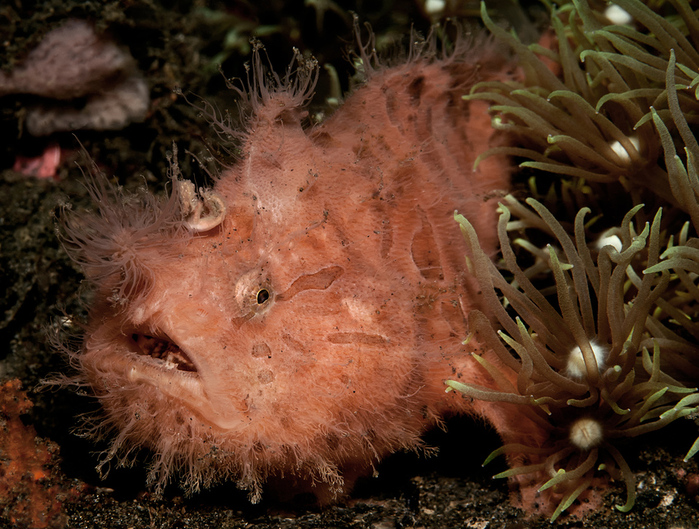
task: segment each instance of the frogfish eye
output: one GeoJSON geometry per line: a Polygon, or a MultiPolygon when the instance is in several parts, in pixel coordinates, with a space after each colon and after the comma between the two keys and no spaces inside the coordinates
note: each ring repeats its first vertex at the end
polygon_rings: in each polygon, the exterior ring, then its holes
{"type": "Polygon", "coordinates": [[[263,288],[259,290],[256,296],[256,300],[259,305],[263,304],[270,298],[270,294],[268,290],[263,288]]]}

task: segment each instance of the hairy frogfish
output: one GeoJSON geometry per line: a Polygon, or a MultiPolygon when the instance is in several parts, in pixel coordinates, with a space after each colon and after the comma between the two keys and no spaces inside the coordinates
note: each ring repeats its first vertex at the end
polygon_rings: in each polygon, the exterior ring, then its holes
{"type": "Polygon", "coordinates": [[[95,213],[65,213],[62,224],[63,242],[94,287],[94,300],[81,349],[71,354],[80,382],[98,398],[104,412],[94,420],[92,435],[111,440],[101,464],[113,459],[127,464],[140,447],[152,453],[149,480],[159,489],[177,476],[190,493],[220,481],[233,481],[257,502],[266,483],[314,493],[322,504],[342,494],[389,453],[422,447],[421,435],[447,417],[462,413],[485,417],[506,441],[521,435],[521,418],[508,404],[481,402],[445,391],[445,378],[493,388],[494,382],[471,354],[481,349],[475,339],[466,344],[469,311],[479,305],[479,295],[466,263],[466,247],[453,213],[457,210],[474,224],[484,248],[497,253],[496,202],[508,188],[508,161],[491,156],[474,168],[476,157],[504,140],[492,127],[485,102],[462,100],[474,82],[509,78],[511,66],[486,39],[461,37],[451,52],[437,51],[436,37],[415,45],[405,59],[388,67],[380,64],[369,45],[360,50],[365,80],[328,119],[308,126],[306,106],[317,79],[317,66],[298,57],[284,76],[267,71],[256,51],[248,87],[240,92],[244,109],[237,160],[218,175],[212,188],[196,188],[173,169],[171,193],[162,199],[148,192],[133,196],[115,188],[101,175],[93,175],[88,186],[97,206],[95,213]]]}

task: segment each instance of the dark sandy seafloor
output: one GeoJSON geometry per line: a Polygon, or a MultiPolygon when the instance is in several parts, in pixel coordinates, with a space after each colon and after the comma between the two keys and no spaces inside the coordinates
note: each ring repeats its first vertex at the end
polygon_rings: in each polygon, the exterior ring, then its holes
{"type": "MultiPolygon", "coordinates": [[[[181,170],[202,184],[209,178],[187,151],[212,168],[210,152],[219,155],[211,128],[197,110],[172,91],[179,87],[195,102],[198,95],[222,108],[234,108],[232,92],[226,90],[217,62],[228,77],[243,76],[252,33],[259,34],[275,67],[283,71],[291,56],[292,45],[316,56],[321,64],[335,64],[344,91],[352,70],[343,55],[352,39],[350,10],[372,24],[379,43],[409,32],[411,23],[424,32],[431,22],[416,2],[336,3],[333,10],[328,2],[227,2],[176,1],[167,9],[157,0],[86,2],[66,0],[9,1],[0,6],[0,65],[7,70],[63,18],[89,19],[130,50],[151,89],[151,108],[145,120],[117,131],[58,133],[48,138],[33,138],[22,130],[23,107],[34,102],[30,96],[5,96],[0,102],[0,381],[19,378],[35,406],[21,417],[23,424],[34,428],[39,438],[55,442],[53,471],[41,487],[61,489],[62,513],[45,520],[48,527],[101,528],[293,528],[403,528],[414,527],[515,528],[551,526],[547,519],[530,518],[510,504],[507,483],[490,477],[505,468],[502,460],[483,468],[479,465],[500,441],[486,425],[463,417],[447,423],[447,432],[431,432],[426,442],[441,451],[431,459],[415,454],[395,454],[377,468],[379,476],[362,480],[348,500],[324,509],[302,504],[278,504],[265,499],[255,506],[230,484],[186,498],[175,485],[158,499],[147,490],[144,469],[113,469],[105,481],[94,471],[100,446],[74,435],[78,415],[95,410],[96,402],[69,389],[36,391],[41,380],[57,372],[71,373],[65,357],[50,344],[49,336],[60,326],[65,334],[79,331],[70,321],[84,319],[88,292],[81,285],[82,275],[58,244],[55,219],[62,205],[88,206],[81,180],[89,158],[126,188],[147,184],[161,191],[167,178],[167,155],[174,141],[179,146],[181,170]],[[36,179],[11,170],[16,156],[38,156],[50,143],[59,145],[64,155],[55,179],[36,179]]],[[[637,503],[630,513],[620,513],[612,507],[625,501],[623,483],[611,486],[603,508],[580,521],[563,516],[554,524],[561,527],[610,528],[699,528],[699,468],[697,459],[681,462],[697,433],[693,420],[685,420],[621,448],[637,479],[637,503]]],[[[0,527],[22,527],[11,509],[34,500],[23,491],[17,498],[0,485],[0,527]]],[[[331,94],[329,76],[323,69],[311,113],[323,111],[325,98],[331,94]]],[[[534,31],[544,12],[534,4],[523,9],[534,31]]],[[[478,4],[465,2],[460,10],[449,14],[462,17],[476,15],[478,4]]]]}

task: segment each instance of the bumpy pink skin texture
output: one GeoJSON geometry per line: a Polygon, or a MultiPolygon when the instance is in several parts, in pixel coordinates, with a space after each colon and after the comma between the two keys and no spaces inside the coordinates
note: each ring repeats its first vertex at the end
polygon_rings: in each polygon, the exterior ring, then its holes
{"type": "Polygon", "coordinates": [[[474,158],[498,142],[484,104],[460,99],[475,81],[506,76],[504,65],[487,45],[468,50],[464,41],[453,55],[440,59],[414,58],[399,66],[370,70],[367,83],[355,91],[329,120],[306,131],[302,126],[304,92],[291,84],[256,87],[239,162],[221,176],[214,190],[226,203],[226,218],[218,228],[197,234],[180,226],[174,197],[154,215],[103,204],[100,234],[80,237],[80,221],[68,226],[69,235],[99,292],[83,350],[76,358],[83,378],[99,397],[105,411],[97,430],[114,436],[107,460],[116,456],[128,461],[133,447],[146,447],[154,453],[150,479],[161,487],[177,472],[184,476],[183,485],[192,492],[219,480],[233,479],[257,501],[265,481],[281,482],[295,491],[312,490],[322,503],[349,489],[355,479],[392,451],[421,448],[421,434],[455,412],[486,416],[507,442],[529,434],[512,406],[470,400],[445,391],[445,378],[492,388],[493,381],[471,356],[479,344],[463,345],[469,312],[479,301],[467,272],[464,241],[452,216],[457,209],[475,224],[484,247],[496,253],[496,199],[507,189],[509,169],[504,159],[489,158],[473,171],[474,158]],[[196,369],[185,370],[139,351],[138,336],[152,336],[177,345],[196,369]]]}

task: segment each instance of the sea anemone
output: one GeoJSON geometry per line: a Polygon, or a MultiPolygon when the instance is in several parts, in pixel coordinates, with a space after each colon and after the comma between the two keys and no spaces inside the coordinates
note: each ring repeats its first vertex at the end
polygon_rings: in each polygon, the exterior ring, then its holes
{"type": "MultiPolygon", "coordinates": [[[[635,502],[635,478],[619,447],[619,438],[635,437],[661,428],[699,410],[699,346],[699,285],[699,175],[699,149],[693,128],[699,114],[696,88],[699,83],[699,21],[685,0],[672,1],[676,15],[665,18],[637,0],[616,1],[632,18],[631,25],[612,25],[590,2],[578,0],[549,9],[558,49],[522,44],[516,37],[494,24],[483,7],[482,16],[488,28],[520,54],[524,81],[479,83],[466,98],[491,101],[494,126],[518,138],[519,146],[494,149],[482,155],[481,159],[496,153],[517,157],[531,178],[525,203],[510,195],[501,202],[498,232],[503,259],[495,264],[485,255],[470,223],[460,215],[456,217],[470,246],[469,264],[483,292],[483,311],[470,315],[470,330],[503,361],[504,368],[497,368],[473,351],[500,386],[497,391],[449,380],[447,385],[474,398],[521,405],[523,413],[549,434],[546,442],[507,443],[488,457],[507,454],[511,469],[497,475],[518,482],[524,507],[551,514],[553,521],[579,498],[600,499],[595,489],[609,478],[626,482],[627,501],[617,509],[627,512],[635,502]],[[547,179],[551,185],[543,196],[538,190],[547,179]]],[[[686,460],[699,450],[698,439],[687,453],[686,460]]]]}
{"type": "Polygon", "coordinates": [[[554,51],[535,44],[526,47],[515,37],[493,23],[486,10],[482,9],[483,20],[493,34],[508,43],[520,57],[524,77],[523,81],[481,83],[473,87],[468,99],[484,99],[493,103],[491,110],[498,115],[493,125],[519,138],[520,147],[507,147],[484,154],[504,153],[527,159],[520,166],[584,179],[588,182],[620,182],[634,199],[641,198],[641,189],[649,190],[667,203],[676,204],[683,200],[672,192],[667,171],[658,161],[662,158],[662,147],[649,112],[651,106],[665,122],[674,120],[665,82],[670,79],[670,90],[682,89],[677,94],[675,106],[681,108],[690,123],[696,122],[699,104],[692,90],[699,81],[699,21],[686,0],[675,1],[681,24],[677,27],[637,0],[619,0],[616,4],[632,15],[635,25],[610,25],[602,9],[593,9],[588,1],[582,0],[551,7],[551,22],[558,48],[554,51]],[[558,76],[540,56],[552,61],[558,76]]]}
{"type": "MultiPolygon", "coordinates": [[[[496,331],[483,311],[470,314],[470,326],[480,343],[495,352],[506,368],[498,370],[481,356],[475,356],[499,384],[498,392],[450,380],[447,385],[475,398],[523,405],[523,413],[549,433],[544,445],[508,444],[490,454],[488,461],[501,454],[510,454],[512,467],[497,477],[527,477],[520,485],[551,493],[538,500],[544,512],[557,503],[552,520],[569,507],[594,481],[602,469],[613,478],[626,481],[627,501],[617,509],[627,512],[635,502],[635,477],[614,442],[618,438],[635,437],[658,429],[696,410],[699,400],[696,389],[677,379],[681,369],[697,361],[699,351],[666,324],[670,304],[678,314],[677,293],[667,292],[674,281],[668,269],[682,270],[683,264],[677,256],[661,260],[662,243],[670,246],[662,255],[672,254],[672,239],[661,231],[662,211],[658,210],[653,220],[640,227],[633,221],[642,206],[636,206],[625,216],[616,234],[622,244],[619,251],[610,243],[597,250],[594,242],[588,243],[585,224],[588,207],[577,212],[572,238],[542,203],[531,198],[526,201],[531,210],[509,195],[502,203],[498,229],[502,252],[502,273],[481,249],[474,230],[462,215],[456,217],[469,244],[471,266],[483,292],[484,308],[503,329],[496,331]],[[508,231],[517,231],[531,239],[535,230],[546,231],[553,243],[537,249],[520,237],[511,242],[508,231]],[[538,259],[544,262],[554,277],[554,291],[541,290],[538,259]],[[523,270],[513,245],[532,251],[535,264],[523,270]],[[513,212],[519,217],[519,222],[511,221],[513,212]]],[[[525,504],[535,499],[523,497],[525,504]]]]}

